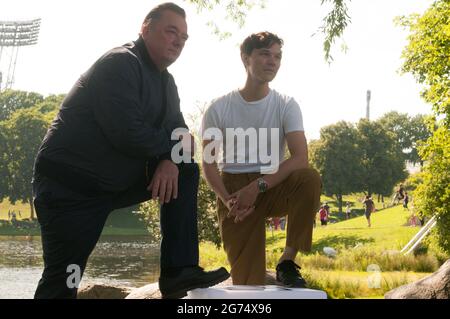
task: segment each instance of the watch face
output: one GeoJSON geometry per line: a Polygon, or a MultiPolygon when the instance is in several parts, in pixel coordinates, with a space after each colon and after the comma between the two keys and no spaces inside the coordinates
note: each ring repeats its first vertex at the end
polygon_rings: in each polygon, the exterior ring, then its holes
{"type": "Polygon", "coordinates": [[[267,184],[262,178],[258,180],[258,187],[260,192],[265,192],[267,189],[267,184]]]}

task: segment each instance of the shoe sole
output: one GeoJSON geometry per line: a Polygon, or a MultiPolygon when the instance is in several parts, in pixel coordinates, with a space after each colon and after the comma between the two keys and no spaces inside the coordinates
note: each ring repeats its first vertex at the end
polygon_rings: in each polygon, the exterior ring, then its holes
{"type": "Polygon", "coordinates": [[[277,283],[279,283],[279,285],[287,288],[299,288],[308,289],[308,285],[294,286],[296,285],[290,284],[285,284],[282,282],[278,280],[277,279],[277,283]]]}
{"type": "Polygon", "coordinates": [[[280,284],[278,285],[288,288],[299,288],[308,289],[308,285],[306,284],[300,286],[296,286],[292,284],[285,284],[277,278],[276,277],[276,282],[280,284]]]}
{"type": "Polygon", "coordinates": [[[186,296],[187,296],[187,292],[194,289],[203,288],[207,288],[213,286],[222,282],[230,277],[230,273],[227,273],[213,281],[207,282],[208,283],[203,283],[192,285],[187,286],[189,287],[184,287],[180,290],[170,294],[165,294],[164,296],[161,292],[162,299],[180,299],[186,296]]]}

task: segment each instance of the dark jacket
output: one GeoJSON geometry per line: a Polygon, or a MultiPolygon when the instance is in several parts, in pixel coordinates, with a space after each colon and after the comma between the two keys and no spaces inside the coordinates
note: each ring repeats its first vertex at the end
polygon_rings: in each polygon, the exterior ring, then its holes
{"type": "Polygon", "coordinates": [[[112,49],[100,58],[86,73],[81,76],[64,100],[58,114],[52,123],[39,149],[35,164],[35,177],[41,174],[56,180],[64,185],[86,193],[105,192],[121,192],[133,186],[145,176],[148,162],[170,157],[171,148],[177,142],[170,139],[171,132],[178,127],[187,127],[180,111],[180,103],[176,85],[172,76],[166,71],[160,72],[151,60],[141,36],[137,41],[112,49]]]}

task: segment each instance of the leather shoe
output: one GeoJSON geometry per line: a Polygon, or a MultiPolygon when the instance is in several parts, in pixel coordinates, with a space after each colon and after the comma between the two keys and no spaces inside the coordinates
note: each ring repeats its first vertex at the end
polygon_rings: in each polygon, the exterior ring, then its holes
{"type": "Polygon", "coordinates": [[[204,271],[199,265],[194,267],[186,267],[181,270],[178,275],[171,277],[167,276],[159,278],[159,288],[163,299],[176,299],[181,298],[187,295],[187,291],[199,288],[206,288],[217,284],[229,278],[231,276],[224,267],[210,271],[204,271]]]}
{"type": "Polygon", "coordinates": [[[301,267],[296,264],[291,260],[285,260],[276,266],[276,279],[280,282],[285,286],[292,288],[306,288],[307,284],[300,272],[301,267]]]}

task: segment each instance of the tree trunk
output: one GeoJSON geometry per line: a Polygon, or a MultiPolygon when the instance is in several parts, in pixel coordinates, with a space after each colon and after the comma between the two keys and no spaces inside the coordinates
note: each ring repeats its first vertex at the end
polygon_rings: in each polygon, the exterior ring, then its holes
{"type": "Polygon", "coordinates": [[[337,197],[338,202],[339,214],[342,214],[342,205],[343,207],[342,198],[342,194],[338,194],[336,195],[337,197]]]}
{"type": "Polygon", "coordinates": [[[30,219],[33,220],[35,219],[34,212],[34,208],[32,196],[30,200],[29,198],[30,209],[31,213],[30,219]]]}

